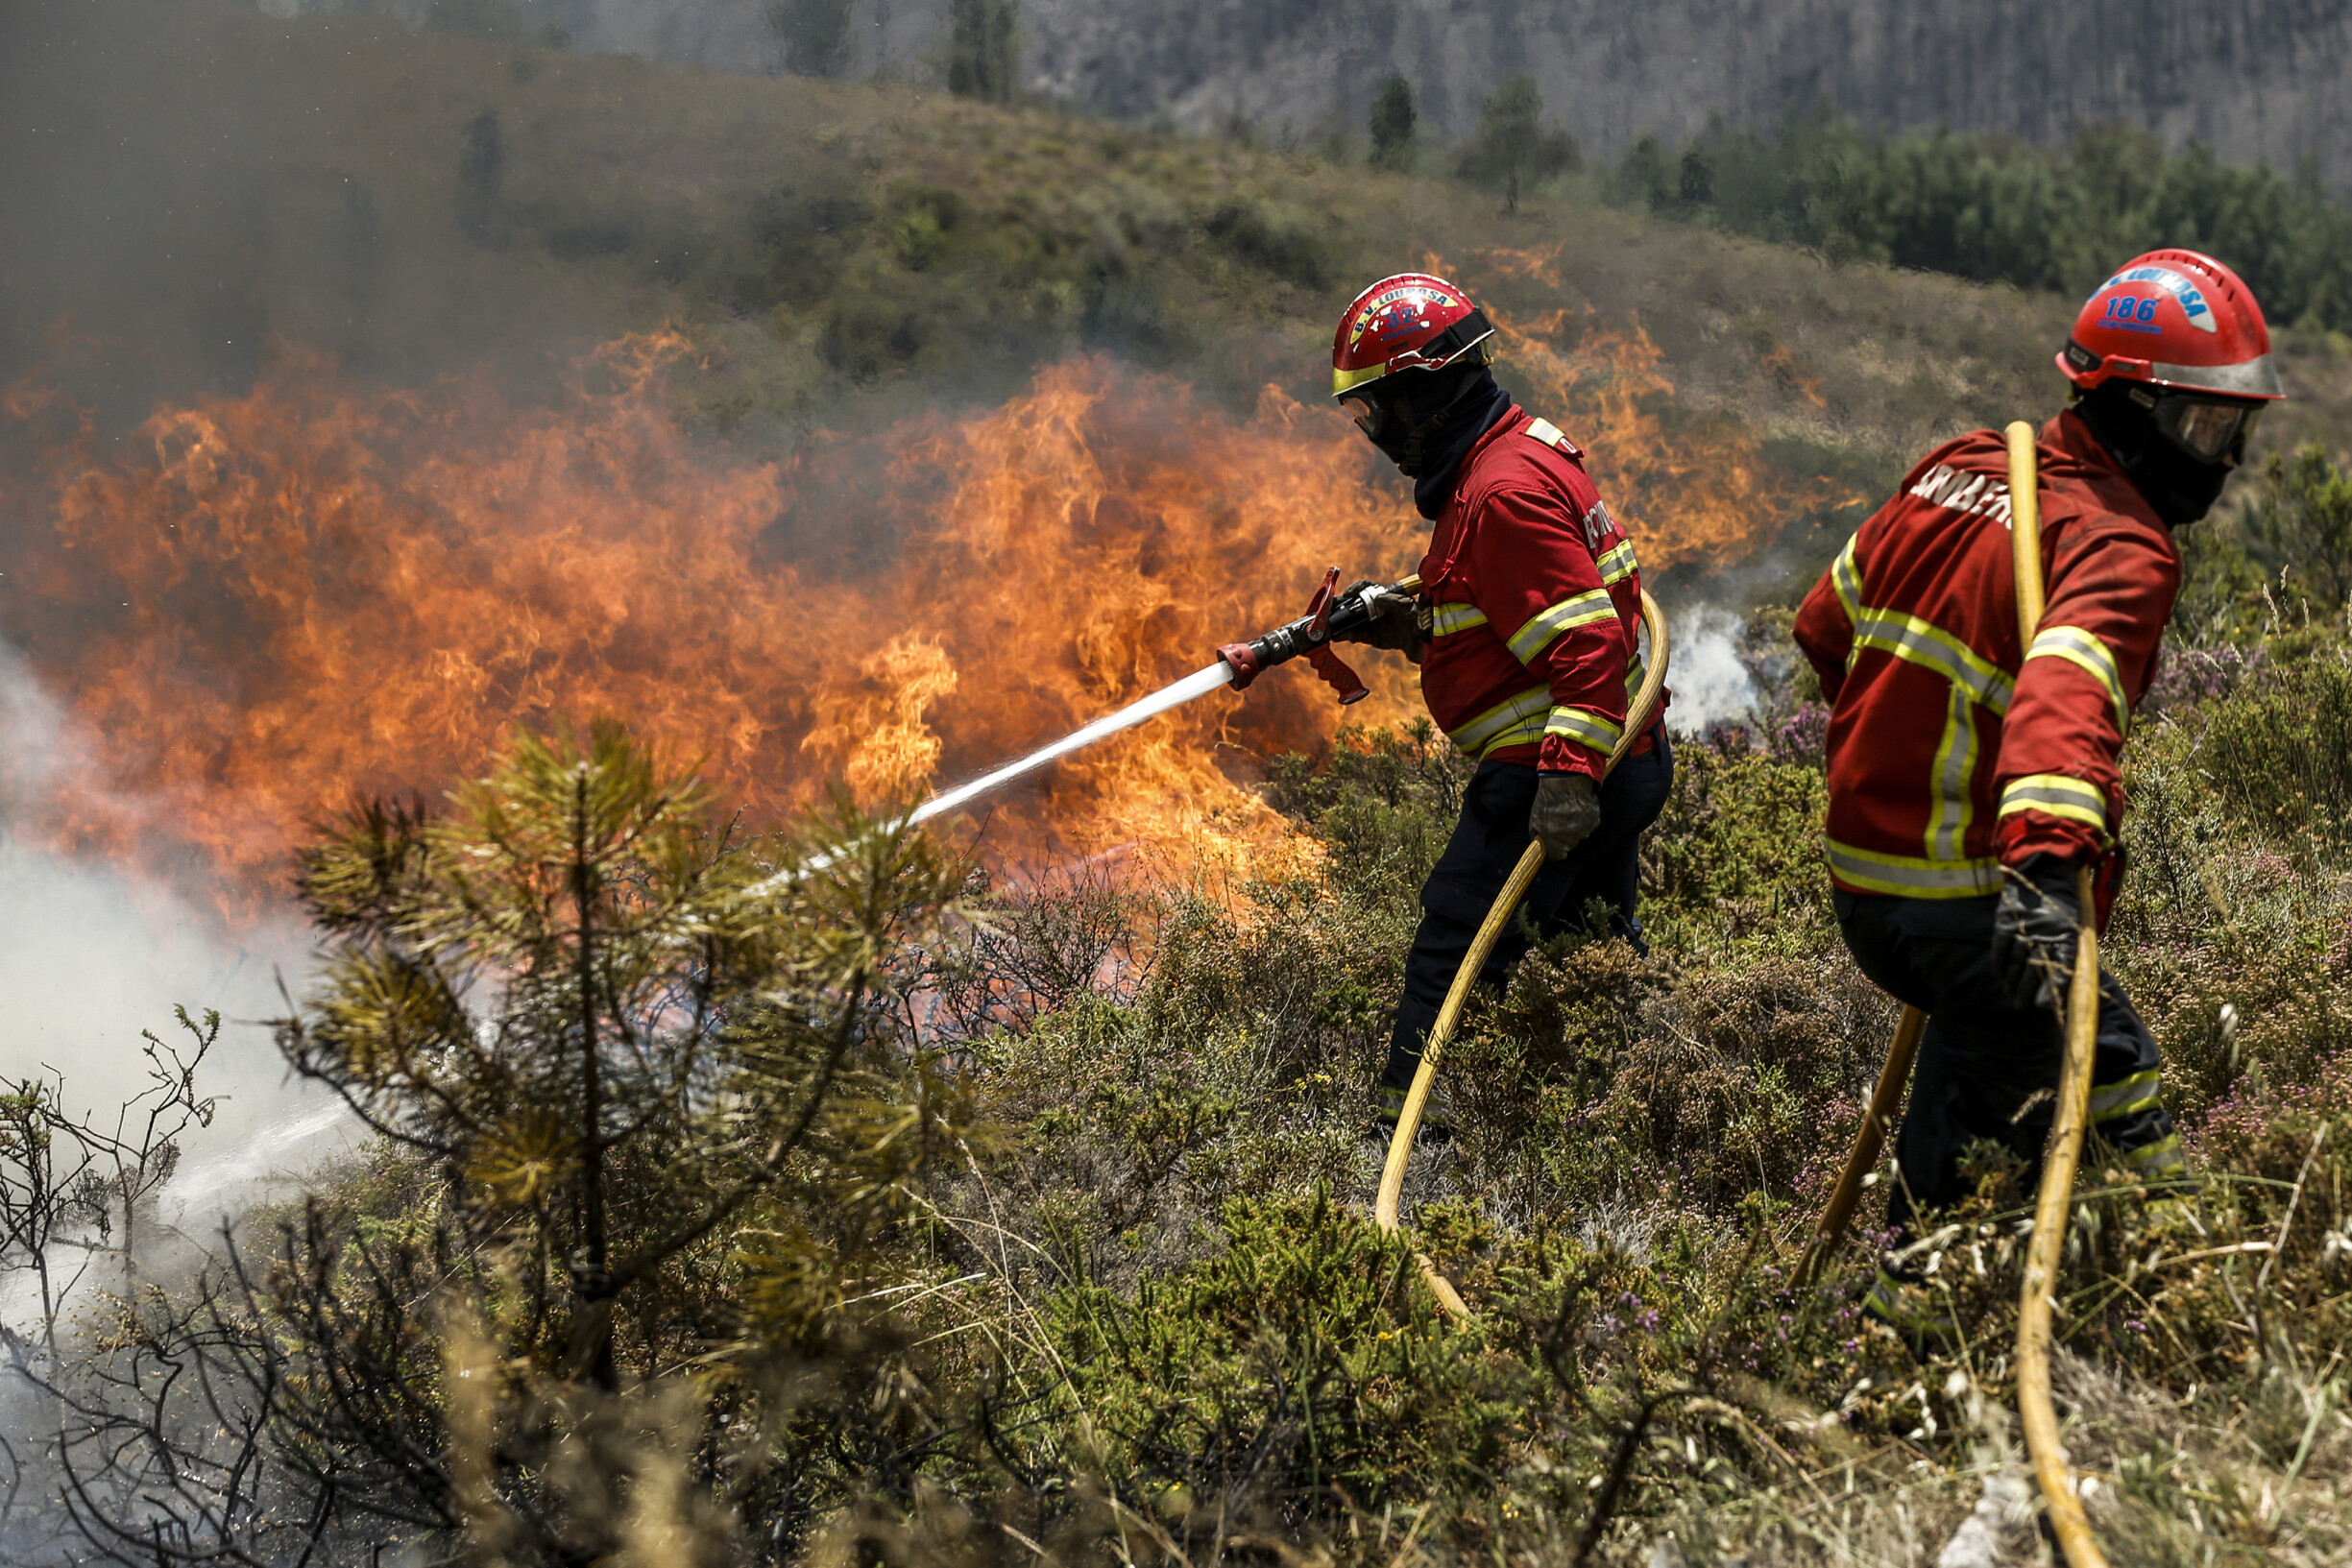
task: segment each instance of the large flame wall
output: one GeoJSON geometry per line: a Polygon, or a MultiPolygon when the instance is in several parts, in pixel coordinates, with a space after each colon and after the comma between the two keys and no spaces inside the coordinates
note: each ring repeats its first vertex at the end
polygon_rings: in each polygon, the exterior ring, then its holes
{"type": "MultiPolygon", "coordinates": [[[[431,790],[482,764],[508,729],[616,713],[696,757],[722,796],[772,821],[837,777],[870,800],[906,799],[1019,754],[1206,663],[1215,645],[1293,616],[1326,565],[1369,575],[1411,570],[1425,536],[1399,484],[1378,472],[1343,419],[1271,392],[1242,420],[1196,401],[1179,383],[1089,357],[1050,367],[1007,405],[975,418],[926,417],[871,438],[817,437],[788,464],[747,462],[683,434],[661,391],[691,346],[664,333],[624,339],[593,355],[557,407],[514,407],[486,376],[415,393],[383,389],[288,350],[252,394],[164,410],[102,454],[88,431],[58,440],[59,398],[29,382],[7,399],[17,436],[51,432],[9,500],[28,551],[8,580],[5,628],[78,724],[81,747],[26,826],[77,850],[157,863],[191,848],[234,889],[272,880],[309,824],[355,792],[431,790]]],[[[1265,837],[1265,811],[1243,785],[1253,759],[1325,739],[1341,715],[1303,666],[1275,672],[1245,695],[1222,692],[1067,762],[998,815],[997,840],[1031,851],[1265,837]]],[[[1638,332],[1562,350],[1553,319],[1512,334],[1537,382],[1574,417],[1650,566],[1733,543],[1782,498],[1753,451],[1693,453],[1644,430],[1641,396],[1665,386],[1638,332]],[[1705,503],[1660,511],[1645,498],[1703,491],[1705,503]]],[[[1376,698],[1349,717],[1401,718],[1416,707],[1400,662],[1367,652],[1376,698]]]]}

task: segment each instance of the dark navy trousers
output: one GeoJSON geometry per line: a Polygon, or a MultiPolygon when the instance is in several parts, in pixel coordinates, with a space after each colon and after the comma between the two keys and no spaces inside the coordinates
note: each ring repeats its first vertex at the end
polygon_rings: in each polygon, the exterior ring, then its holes
{"type": "MultiPolygon", "coordinates": [[[[2063,1057],[2063,1030],[2054,1009],[2011,1007],[1993,976],[1991,939],[1998,895],[1946,901],[1840,893],[1833,906],[1847,946],[1865,976],[1884,991],[1929,1015],[1918,1052],[1906,1113],[1895,1141],[1899,1180],[1889,1197],[1888,1223],[1907,1234],[1912,1209],[1934,1209],[1957,1201],[1970,1191],[1957,1167],[1966,1146],[1981,1139],[2002,1146],[2026,1163],[2030,1192],[2055,1111],[2054,1096],[2063,1057]]],[[[2161,1101],[2157,1044],[2111,975],[2101,971],[2100,1005],[2089,1112],[2093,1127],[2137,1174],[2155,1180],[2183,1171],[2181,1143],[2161,1101]]]]}
{"type": "MultiPolygon", "coordinates": [[[[1429,1030],[1487,913],[1529,843],[1528,822],[1539,776],[1531,764],[1489,761],[1478,768],[1466,789],[1461,818],[1419,897],[1423,914],[1407,960],[1404,987],[1381,1086],[1397,1092],[1409,1087],[1429,1030]]],[[[1546,863],[1532,884],[1517,920],[1503,933],[1480,975],[1480,984],[1499,993],[1529,946],[1528,926],[1545,939],[1579,926],[1594,900],[1606,906],[1605,929],[1647,953],[1637,910],[1638,835],[1660,817],[1671,790],[1673,764],[1671,744],[1661,723],[1652,751],[1626,759],[1600,788],[1600,821],[1594,832],[1564,858],[1546,863]]]]}

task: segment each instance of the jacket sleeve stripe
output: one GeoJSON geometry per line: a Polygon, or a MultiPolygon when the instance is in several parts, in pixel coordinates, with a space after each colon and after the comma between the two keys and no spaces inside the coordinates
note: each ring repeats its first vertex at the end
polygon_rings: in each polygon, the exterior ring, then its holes
{"type": "Polygon", "coordinates": [[[2070,626],[2050,626],[2039,631],[2025,656],[2027,661],[2039,658],[2061,658],[2080,666],[2101,685],[2115,711],[2119,732],[2128,732],[2130,712],[2113,652],[2102,639],[2085,629],[2070,626]]]}
{"type": "Polygon", "coordinates": [[[1603,585],[1609,587],[1625,580],[1639,570],[1632,543],[1628,539],[1597,557],[1595,564],[1600,571],[1603,585]]]}
{"type": "Polygon", "coordinates": [[[1482,610],[1467,602],[1452,602],[1433,605],[1431,615],[1431,634],[1433,638],[1446,637],[1488,624],[1488,617],[1482,610]]]}
{"type": "Polygon", "coordinates": [[[1978,704],[1997,713],[2006,712],[2014,694],[2014,684],[2008,675],[1952,635],[1917,616],[1891,610],[1864,607],[1855,621],[1855,648],[1866,646],[1935,671],[1966,688],[1978,704]]]}
{"type": "Polygon", "coordinates": [[[2053,817],[2084,823],[2105,833],[2108,826],[2106,795],[2096,785],[2062,775],[2041,774],[2022,777],[2009,783],[2003,790],[1998,815],[2004,817],[2029,809],[2053,817]]]}
{"type": "Polygon", "coordinates": [[[1540,738],[1553,702],[1549,687],[1537,687],[1521,692],[1490,709],[1449,733],[1449,737],[1462,751],[1480,758],[1499,745],[1540,738]]]}
{"type": "Polygon", "coordinates": [[[1616,617],[1616,605],[1605,590],[1594,590],[1577,594],[1538,614],[1507,640],[1511,652],[1523,663],[1531,663],[1556,638],[1576,627],[1616,617]]]}
{"type": "Polygon", "coordinates": [[[1551,710],[1545,728],[1545,735],[1562,736],[1580,742],[1605,755],[1614,747],[1623,732],[1620,724],[1591,711],[1567,707],[1556,707],[1551,710]]]}

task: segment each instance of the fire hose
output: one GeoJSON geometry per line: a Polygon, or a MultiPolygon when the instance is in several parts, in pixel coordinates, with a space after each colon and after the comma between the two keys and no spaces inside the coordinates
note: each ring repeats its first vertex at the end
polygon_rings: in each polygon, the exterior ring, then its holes
{"type": "MultiPolygon", "coordinates": [[[[2077,950],[2065,1010],[2064,1048],[2056,1110],[2048,1142],[2022,1286],[2015,1353],[2021,1424],[2056,1538],[2071,1568],[2107,1568],[2093,1536],[2063,1450],[2051,1395],[2049,1363],[2052,1289],[2062,1257],[2073,1189],[2086,1130],[2098,1012],[2098,955],[2092,871],[2079,868],[2077,950]]],[[[1885,1133],[1905,1090],[1927,1020],[1923,1010],[1906,1005],[1847,1163],[1793,1280],[1800,1286],[1813,1281],[1838,1244],[1882,1147],[1885,1133]]],[[[2036,434],[2029,422],[2007,425],[2012,546],[2021,646],[2029,648],[2046,606],[2039,522],[2036,434]]]]}
{"type": "MultiPolygon", "coordinates": [[[[1392,1140],[1377,1194],[1374,1218],[1385,1233],[1399,1233],[1399,1201],[1411,1152],[1444,1047],[1451,1039],[1478,976],[1547,857],[1542,842],[1535,839],[1524,852],[1490,909],[1457,973],[1425,1043],[1392,1140]]],[[[1649,663],[1621,735],[1604,765],[1604,780],[1626,756],[1631,745],[1650,727],[1665,679],[1670,650],[1664,616],[1646,591],[1640,598],[1640,612],[1651,637],[1649,663]]],[[[1473,1316],[1458,1291],[1427,1256],[1416,1253],[1421,1275],[1443,1311],[1466,1322],[1473,1316]]]]}

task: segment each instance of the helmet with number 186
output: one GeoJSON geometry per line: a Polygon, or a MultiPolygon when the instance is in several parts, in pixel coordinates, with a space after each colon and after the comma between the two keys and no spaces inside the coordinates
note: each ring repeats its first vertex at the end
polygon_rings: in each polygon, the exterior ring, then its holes
{"type": "Polygon", "coordinates": [[[2270,358],[2267,326],[2254,296],[2228,266],[2197,252],[2170,249],[2150,252],[2128,262],[2093,292],[2078,313],[2073,331],[2055,362],[2081,394],[2118,382],[2130,386],[2134,399],[2150,411],[2165,438],[2201,462],[2216,462],[2243,439],[2262,406],[2285,396],[2270,358]]]}

